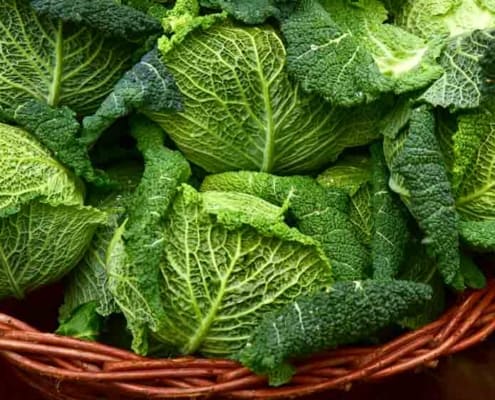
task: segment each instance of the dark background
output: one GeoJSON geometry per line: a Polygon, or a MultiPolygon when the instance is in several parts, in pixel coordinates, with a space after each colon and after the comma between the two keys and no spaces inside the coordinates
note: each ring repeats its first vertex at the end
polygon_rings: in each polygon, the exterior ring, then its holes
{"type": "MultiPolygon", "coordinates": [[[[328,400],[481,400],[495,400],[495,335],[486,341],[462,353],[442,359],[437,368],[425,370],[418,373],[408,373],[388,379],[376,384],[365,384],[355,385],[348,393],[342,392],[333,392],[307,398],[307,400],[323,399],[328,400]]],[[[42,330],[49,331],[53,330],[57,312],[57,305],[61,300],[61,287],[54,286],[33,294],[25,302],[5,301],[0,304],[0,312],[6,312],[32,324],[42,330]]],[[[10,367],[0,357],[0,400],[42,400],[41,396],[17,380],[10,367]]]]}

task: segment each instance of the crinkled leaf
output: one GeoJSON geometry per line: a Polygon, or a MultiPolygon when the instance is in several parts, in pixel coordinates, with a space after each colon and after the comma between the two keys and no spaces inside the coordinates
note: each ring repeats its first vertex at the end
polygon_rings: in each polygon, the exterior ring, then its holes
{"type": "Polygon", "coordinates": [[[397,195],[391,191],[388,185],[389,173],[385,160],[381,143],[376,143],[371,146],[371,151],[373,164],[372,185],[372,213],[373,225],[371,246],[372,250],[372,257],[373,279],[394,279],[397,275],[400,266],[404,261],[407,243],[410,238],[408,227],[407,212],[397,195]]]}
{"type": "Polygon", "coordinates": [[[89,303],[95,303],[95,312],[102,316],[106,317],[113,313],[120,312],[108,288],[107,260],[110,244],[115,232],[117,222],[113,216],[109,225],[98,229],[95,234],[91,243],[82,260],[69,276],[64,292],[64,303],[60,310],[60,320],[63,321],[69,319],[71,314],[80,306],[89,303]]]}
{"type": "Polygon", "coordinates": [[[366,144],[378,135],[376,124],[384,111],[383,105],[379,104],[358,109],[345,110],[333,108],[317,97],[302,94],[299,87],[290,81],[285,70],[285,50],[282,42],[274,30],[267,28],[243,28],[220,25],[205,31],[193,31],[182,43],[164,55],[165,65],[171,71],[182,94],[184,110],[173,114],[146,112],[148,116],[159,123],[189,160],[210,172],[219,172],[231,170],[257,170],[288,173],[295,173],[315,170],[335,159],[344,148],[366,144]]]}
{"type": "Polygon", "coordinates": [[[163,291],[162,297],[166,313],[163,328],[156,334],[165,342],[174,344],[187,354],[196,352],[215,357],[231,356],[243,347],[264,314],[269,311],[277,310],[302,294],[318,292],[332,283],[331,269],[317,242],[285,224],[280,208],[248,194],[211,192],[199,193],[189,186],[183,186],[181,193],[174,203],[166,222],[166,260],[162,263],[163,291]]]}
{"type": "Polygon", "coordinates": [[[245,347],[240,353],[239,358],[243,364],[258,374],[268,375],[269,383],[275,386],[288,382],[296,369],[287,362],[295,357],[308,356],[317,352],[364,339],[404,317],[418,311],[432,296],[431,290],[427,285],[404,281],[358,281],[354,282],[338,282],[330,290],[310,296],[305,296],[285,307],[281,311],[272,313],[264,318],[245,347]]]}
{"type": "Polygon", "coordinates": [[[438,267],[446,283],[459,289],[463,288],[462,278],[459,272],[459,241],[457,228],[458,220],[454,205],[454,199],[444,160],[435,133],[435,120],[431,111],[425,105],[413,110],[408,128],[396,140],[385,139],[385,154],[391,174],[390,184],[392,189],[400,194],[425,235],[424,242],[438,262],[438,267]]]}
{"type": "Polygon", "coordinates": [[[493,103],[493,99],[489,99],[480,109],[469,113],[463,114],[458,117],[458,128],[453,137],[453,151],[454,159],[453,174],[454,186],[456,190],[456,206],[457,210],[463,218],[476,221],[495,220],[495,174],[492,166],[495,161],[495,107],[493,103]]]}
{"type": "Polygon", "coordinates": [[[65,22],[70,22],[86,26],[92,29],[98,30],[101,34],[119,39],[133,41],[144,38],[153,34],[157,34],[161,32],[161,25],[157,20],[131,7],[118,4],[113,0],[30,0],[32,6],[39,14],[45,18],[60,19],[65,22]]]}
{"type": "Polygon", "coordinates": [[[140,180],[141,170],[140,166],[130,162],[123,164],[118,164],[113,168],[108,170],[108,174],[112,179],[120,184],[119,188],[111,191],[99,189],[93,190],[88,197],[88,203],[109,214],[108,224],[97,229],[90,245],[84,257],[74,270],[70,273],[66,280],[64,292],[64,302],[59,311],[59,319],[64,322],[80,306],[87,303],[95,303],[95,312],[102,316],[106,317],[113,313],[120,312],[108,287],[108,269],[110,250],[114,236],[120,225],[131,200],[132,195],[140,180]]]}
{"type": "Polygon", "coordinates": [[[99,186],[109,185],[109,179],[104,175],[102,171],[95,170],[89,157],[86,145],[80,141],[79,137],[80,131],[80,126],[73,111],[66,107],[54,108],[36,100],[31,100],[17,107],[13,115],[13,119],[20,125],[26,129],[53,153],[58,160],[67,167],[71,168],[77,176],[81,177],[86,181],[91,182],[99,186]]]}
{"type": "Polygon", "coordinates": [[[158,41],[159,47],[162,53],[165,54],[181,43],[188,35],[196,30],[205,30],[209,28],[213,25],[227,19],[226,12],[200,15],[200,8],[197,0],[179,0],[175,2],[174,7],[166,12],[162,19],[162,23],[165,33],[158,41]]]}
{"type": "Polygon", "coordinates": [[[271,17],[282,18],[292,10],[297,2],[296,0],[253,0],[249,1],[241,0],[200,0],[201,6],[216,9],[222,9],[226,11],[235,18],[249,24],[256,24],[263,23],[267,18],[271,17]]]}
{"type": "Polygon", "coordinates": [[[392,90],[385,77],[381,75],[377,66],[374,62],[372,56],[353,34],[340,27],[328,12],[315,0],[301,2],[296,11],[291,14],[289,18],[282,23],[282,30],[287,42],[287,48],[288,56],[287,60],[289,72],[298,80],[305,91],[319,94],[332,103],[347,106],[351,106],[372,101],[379,97],[380,93],[392,90]]]}
{"type": "Polygon", "coordinates": [[[302,1],[297,10],[281,25],[288,44],[288,68],[305,90],[320,94],[334,104],[348,106],[372,101],[382,93],[391,91],[401,93],[422,88],[441,75],[443,69],[434,62],[442,47],[439,41],[428,42],[394,25],[383,23],[387,18],[387,13],[382,3],[377,0],[355,3],[343,0],[302,1]]]}
{"type": "Polygon", "coordinates": [[[78,27],[44,17],[38,17],[27,0],[3,0],[0,4],[0,46],[2,50],[0,57],[0,108],[13,109],[29,100],[35,99],[46,103],[51,106],[66,105],[81,115],[93,112],[125,71],[129,68],[134,47],[124,41],[117,41],[105,38],[100,32],[83,27],[78,27]]]}
{"type": "Polygon", "coordinates": [[[0,298],[8,296],[23,297],[26,292],[57,280],[70,271],[77,264],[84,254],[97,227],[107,222],[106,214],[91,207],[58,205],[54,206],[32,201],[28,204],[23,206],[16,214],[6,217],[0,218],[0,298]]]}
{"type": "Polygon", "coordinates": [[[479,252],[491,252],[495,251],[495,221],[493,220],[480,221],[464,220],[461,219],[459,226],[459,233],[463,242],[471,248],[479,252]]]}
{"type": "Polygon", "coordinates": [[[33,199],[38,198],[42,201],[54,204],[60,204],[73,205],[82,204],[83,194],[80,184],[74,176],[52,157],[50,153],[29,134],[22,129],[0,123],[0,163],[2,170],[0,177],[0,217],[17,212],[22,204],[26,203],[33,199]]]}
{"type": "Polygon", "coordinates": [[[175,196],[177,187],[188,179],[190,172],[189,165],[180,153],[165,148],[163,144],[164,134],[159,127],[143,118],[136,117],[131,123],[131,131],[145,160],[145,170],[129,207],[127,222],[117,231],[111,242],[107,267],[109,276],[108,287],[127,320],[129,328],[134,336],[133,349],[140,353],[147,353],[147,343],[146,332],[148,327],[153,331],[157,331],[165,317],[160,298],[159,275],[159,266],[165,246],[162,223],[175,196]]]}
{"type": "Polygon", "coordinates": [[[352,280],[361,279],[366,276],[369,265],[369,254],[366,248],[359,239],[349,215],[349,198],[346,193],[340,190],[324,188],[314,180],[308,177],[279,177],[263,173],[247,172],[242,171],[209,176],[203,181],[202,190],[210,190],[233,191],[247,193],[264,199],[275,204],[288,207],[290,217],[295,220],[295,224],[301,232],[316,239],[321,245],[331,263],[335,280],[352,280]]]}
{"type": "Polygon", "coordinates": [[[488,44],[495,39],[493,31],[487,30],[482,31],[474,31],[470,33],[450,39],[439,60],[440,65],[444,68],[444,74],[437,80],[421,95],[420,99],[430,103],[434,106],[456,109],[475,108],[479,106],[482,99],[482,93],[485,82],[485,77],[480,62],[481,57],[485,54],[488,44]]]}
{"type": "Polygon", "coordinates": [[[121,78],[114,88],[112,93],[105,99],[94,115],[86,117],[83,121],[83,128],[82,141],[87,144],[95,142],[106,129],[111,126],[116,119],[128,115],[132,110],[162,112],[170,112],[181,109],[180,95],[172,77],[163,62],[158,51],[154,49],[143,57],[141,61],[137,64],[121,78]]]}
{"type": "Polygon", "coordinates": [[[354,226],[354,230],[359,241],[367,247],[371,246],[373,226],[372,203],[372,192],[370,184],[365,184],[352,196],[350,198],[350,206],[349,217],[351,222],[354,226]]]}

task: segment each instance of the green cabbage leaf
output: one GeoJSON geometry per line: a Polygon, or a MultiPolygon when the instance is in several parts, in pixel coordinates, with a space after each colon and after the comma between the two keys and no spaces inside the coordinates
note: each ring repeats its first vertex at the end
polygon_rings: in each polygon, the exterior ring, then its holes
{"type": "Polygon", "coordinates": [[[352,2],[344,0],[307,0],[301,2],[296,10],[287,19],[282,21],[282,28],[287,44],[289,72],[300,82],[303,89],[309,92],[319,94],[335,105],[351,106],[370,102],[377,99],[382,93],[391,92],[402,93],[422,88],[442,75],[442,69],[435,61],[442,47],[442,42],[438,40],[429,41],[408,32],[400,27],[385,22],[387,18],[387,11],[382,3],[377,0],[358,1],[352,2]]]}
{"type": "Polygon", "coordinates": [[[3,171],[0,185],[0,298],[10,296],[23,297],[26,292],[59,279],[73,268],[82,257],[97,227],[107,223],[107,214],[95,208],[82,205],[84,193],[81,182],[55,160],[47,150],[25,131],[19,128],[0,124],[0,165],[3,171]]]}
{"type": "Polygon", "coordinates": [[[250,170],[289,174],[316,170],[331,161],[335,160],[344,148],[363,145],[377,137],[378,133],[376,127],[380,117],[384,112],[383,105],[374,105],[357,110],[353,109],[348,110],[332,107],[318,97],[301,93],[300,87],[290,81],[285,68],[286,54],[282,40],[273,29],[266,27],[241,28],[220,24],[206,30],[196,29],[170,50],[168,46],[162,60],[173,76],[182,95],[183,110],[176,113],[158,112],[145,109],[144,113],[154,121],[158,122],[180,149],[187,159],[209,172],[219,172],[235,170],[250,170]]]}
{"type": "Polygon", "coordinates": [[[334,275],[336,280],[357,280],[366,277],[369,269],[369,252],[367,248],[359,239],[359,234],[355,228],[350,216],[349,196],[341,189],[321,187],[314,179],[299,176],[281,177],[263,173],[240,171],[207,176],[201,187],[202,190],[215,190],[245,193],[261,198],[274,204],[288,208],[290,218],[299,230],[319,242],[331,263],[334,275]]]}

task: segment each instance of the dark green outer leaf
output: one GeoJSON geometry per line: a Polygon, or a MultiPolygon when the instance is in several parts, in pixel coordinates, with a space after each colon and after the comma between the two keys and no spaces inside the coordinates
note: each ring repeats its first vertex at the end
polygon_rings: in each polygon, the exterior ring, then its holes
{"type": "Polygon", "coordinates": [[[372,185],[372,209],[373,221],[372,240],[371,244],[372,250],[372,257],[373,279],[394,279],[397,274],[405,256],[406,245],[410,237],[407,224],[407,212],[397,195],[391,191],[388,185],[389,175],[388,169],[384,157],[381,143],[377,143],[371,146],[371,151],[373,164],[372,185]]]}
{"type": "Polygon", "coordinates": [[[478,252],[495,252],[495,221],[491,220],[483,221],[470,221],[461,219],[459,226],[459,233],[462,240],[467,246],[478,252]]]}
{"type": "Polygon", "coordinates": [[[455,37],[451,39],[441,55],[439,62],[445,70],[443,76],[433,83],[420,98],[434,106],[438,106],[455,110],[460,109],[469,109],[478,107],[482,99],[486,79],[481,66],[480,61],[487,50],[489,43],[495,40],[492,30],[478,30],[465,35],[455,37]]]}
{"type": "Polygon", "coordinates": [[[459,253],[458,220],[451,185],[446,171],[444,159],[435,135],[435,122],[433,114],[425,105],[412,111],[410,123],[407,131],[394,141],[385,139],[385,151],[391,175],[392,189],[405,197],[406,204],[426,236],[424,242],[438,261],[438,266],[446,283],[460,290],[464,287],[459,271],[459,253]]]}
{"type": "Polygon", "coordinates": [[[111,126],[116,119],[127,115],[134,110],[153,112],[172,112],[181,109],[181,97],[172,77],[163,62],[157,48],[148,53],[129,71],[118,81],[111,94],[103,102],[94,115],[87,117],[83,120],[83,126],[82,141],[87,144],[94,143],[107,128],[111,126]]]}
{"type": "Polygon", "coordinates": [[[271,385],[280,385],[289,381],[295,370],[287,361],[292,358],[304,356],[367,338],[381,328],[385,327],[416,311],[432,297],[431,289],[426,285],[403,281],[357,281],[355,282],[338,282],[329,291],[301,298],[286,307],[280,312],[268,315],[263,320],[239,356],[241,362],[256,373],[267,375],[271,385]]]}
{"type": "Polygon", "coordinates": [[[157,34],[161,32],[161,26],[159,21],[131,7],[118,4],[113,0],[30,0],[32,7],[42,16],[74,23],[84,25],[92,29],[98,30],[102,35],[131,41],[144,38],[153,34],[157,34]]]}
{"type": "Polygon", "coordinates": [[[272,17],[281,18],[289,13],[293,8],[297,2],[297,0],[252,0],[248,1],[242,0],[200,0],[201,6],[216,9],[220,8],[227,12],[235,18],[249,24],[259,24],[264,22],[267,18],[272,17]]]}
{"type": "Polygon", "coordinates": [[[282,24],[282,31],[287,42],[287,59],[288,71],[298,80],[305,91],[319,94],[332,103],[338,105],[351,106],[369,102],[376,99],[383,92],[391,89],[386,79],[382,76],[371,55],[352,33],[340,28],[327,11],[315,0],[303,1],[296,11],[286,20],[282,24]]]}
{"type": "Polygon", "coordinates": [[[79,140],[79,134],[80,126],[76,118],[75,113],[66,107],[54,108],[36,100],[32,100],[18,106],[15,111],[13,118],[17,123],[25,128],[54,154],[60,162],[74,171],[75,175],[98,186],[102,186],[109,185],[109,180],[102,171],[95,170],[91,162],[86,145],[79,140]]]}
{"type": "Polygon", "coordinates": [[[131,123],[131,131],[145,160],[145,168],[142,179],[130,204],[127,223],[117,230],[110,247],[108,271],[109,275],[108,287],[126,317],[129,328],[134,335],[133,348],[138,353],[147,353],[147,326],[153,331],[158,330],[165,317],[160,297],[159,276],[159,267],[166,239],[163,234],[162,220],[166,215],[175,196],[177,187],[189,178],[190,170],[188,163],[180,153],[172,151],[163,146],[164,133],[159,127],[142,117],[136,117],[131,123]]]}

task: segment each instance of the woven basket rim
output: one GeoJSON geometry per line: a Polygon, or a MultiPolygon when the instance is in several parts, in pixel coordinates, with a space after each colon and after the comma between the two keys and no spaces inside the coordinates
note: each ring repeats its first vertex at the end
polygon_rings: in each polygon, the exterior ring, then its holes
{"type": "Polygon", "coordinates": [[[97,394],[121,399],[125,396],[136,398],[158,398],[225,397],[237,399],[283,399],[300,397],[333,389],[348,389],[356,382],[375,381],[410,370],[437,366],[439,358],[461,351],[482,341],[495,331],[495,279],[491,279],[484,289],[467,293],[438,319],[420,329],[406,333],[383,345],[368,347],[349,347],[328,351],[296,363],[297,372],[290,384],[277,388],[269,387],[264,377],[256,376],[236,362],[230,360],[189,357],[170,359],[150,359],[122,350],[105,345],[38,331],[26,323],[6,314],[0,314],[0,354],[10,365],[14,366],[19,377],[49,398],[65,400],[79,400],[94,399],[97,394]]]}

